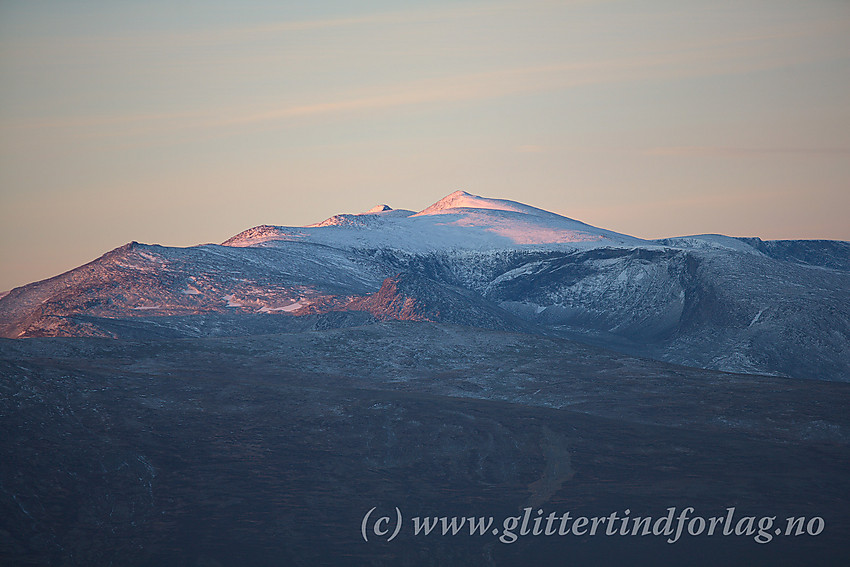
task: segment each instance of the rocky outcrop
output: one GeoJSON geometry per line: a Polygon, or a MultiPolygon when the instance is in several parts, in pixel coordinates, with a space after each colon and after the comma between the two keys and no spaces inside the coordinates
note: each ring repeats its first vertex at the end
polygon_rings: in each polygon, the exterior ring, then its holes
{"type": "Polygon", "coordinates": [[[426,321],[447,323],[480,328],[505,330],[528,330],[528,324],[472,291],[442,283],[414,273],[405,272],[386,278],[383,282],[379,291],[374,294],[354,300],[345,307],[346,310],[366,311],[379,320],[426,321]]]}

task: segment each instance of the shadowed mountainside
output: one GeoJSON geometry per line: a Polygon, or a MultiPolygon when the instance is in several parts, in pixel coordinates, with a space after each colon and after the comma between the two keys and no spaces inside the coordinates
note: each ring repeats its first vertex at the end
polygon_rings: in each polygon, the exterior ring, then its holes
{"type": "Polygon", "coordinates": [[[363,327],[280,335],[147,341],[65,338],[0,341],[0,416],[0,558],[9,563],[40,565],[398,565],[511,565],[561,561],[566,553],[576,565],[625,560],[634,565],[715,565],[719,562],[754,565],[844,565],[850,556],[847,478],[850,384],[718,373],[653,362],[560,339],[418,322],[385,322],[363,327]],[[685,537],[673,544],[657,536],[524,536],[508,546],[494,535],[414,536],[413,516],[493,516],[500,530],[503,518],[521,515],[525,507],[590,516],[624,515],[663,517],[669,507],[695,507],[694,516],[724,516],[734,506],[738,516],[775,517],[784,530],[786,516],[822,517],[826,527],[820,536],[775,536],[767,545],[754,542],[754,535],[685,537]],[[396,541],[361,541],[362,516],[375,505],[381,514],[402,510],[405,524],[396,541]]]}

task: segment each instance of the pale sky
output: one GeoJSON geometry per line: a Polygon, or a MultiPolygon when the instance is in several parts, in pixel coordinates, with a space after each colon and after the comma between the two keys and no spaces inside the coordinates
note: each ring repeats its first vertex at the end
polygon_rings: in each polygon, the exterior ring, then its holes
{"type": "Polygon", "coordinates": [[[379,1],[28,1],[2,0],[0,4],[0,291],[59,274],[132,240],[178,246],[218,242],[256,224],[306,225],[341,212],[362,212],[377,204],[419,210],[455,190],[520,201],[598,226],[645,238],[705,233],[782,238],[850,238],[850,3],[845,0],[789,0],[379,1]]]}

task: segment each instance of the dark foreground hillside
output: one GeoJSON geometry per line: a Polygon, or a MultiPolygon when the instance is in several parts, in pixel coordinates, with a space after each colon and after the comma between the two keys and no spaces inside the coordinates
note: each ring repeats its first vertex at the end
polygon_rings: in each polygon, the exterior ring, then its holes
{"type": "Polygon", "coordinates": [[[846,565],[850,560],[850,507],[849,384],[728,374],[662,364],[552,338],[420,323],[381,323],[365,327],[281,335],[132,342],[98,339],[38,339],[0,342],[0,558],[3,565],[125,565],[206,566],[229,565],[604,565],[846,565]],[[734,520],[776,518],[762,536],[684,535],[670,545],[664,536],[603,535],[533,535],[533,519],[555,513],[589,517],[620,516],[663,518],[671,507],[706,519],[725,515],[734,506],[734,520]],[[413,517],[494,517],[486,535],[413,535],[413,517]],[[504,544],[505,519],[526,515],[532,532],[504,544]],[[784,535],[787,517],[804,517],[815,532],[824,526],[819,535],[784,535]],[[402,529],[392,542],[374,532],[396,526],[396,506],[403,517],[402,529]],[[362,540],[363,517],[375,506],[366,529],[370,542],[362,540]]]}

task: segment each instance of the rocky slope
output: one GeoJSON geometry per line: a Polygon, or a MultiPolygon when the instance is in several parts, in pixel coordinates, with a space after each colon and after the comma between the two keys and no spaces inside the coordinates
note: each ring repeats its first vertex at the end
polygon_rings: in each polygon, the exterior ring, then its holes
{"type": "Polygon", "coordinates": [[[560,335],[626,352],[702,368],[830,380],[850,380],[850,243],[830,241],[768,241],[707,235],[646,241],[598,228],[524,204],[456,192],[418,213],[381,206],[360,215],[338,215],[309,227],[256,226],[218,245],[175,248],[131,243],[67,273],[13,290],[0,300],[0,335],[11,338],[47,336],[159,337],[245,335],[353,326],[388,319],[437,321],[478,327],[560,335]]]}

